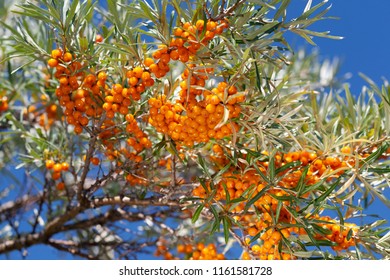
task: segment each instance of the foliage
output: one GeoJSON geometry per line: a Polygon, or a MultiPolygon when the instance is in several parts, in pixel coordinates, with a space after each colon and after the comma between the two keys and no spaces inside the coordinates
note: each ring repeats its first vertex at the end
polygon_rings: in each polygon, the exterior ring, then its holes
{"type": "Polygon", "coordinates": [[[210,0],[206,1],[146,0],[97,2],[90,0],[40,0],[36,1],[4,1],[0,7],[1,26],[0,77],[0,162],[2,181],[0,192],[0,254],[8,254],[19,249],[24,257],[32,245],[43,244],[80,258],[97,259],[122,259],[148,257],[199,259],[388,259],[390,247],[387,221],[378,215],[369,220],[365,219],[367,207],[378,200],[388,207],[389,170],[390,88],[386,84],[380,88],[366,77],[368,85],[358,97],[336,78],[337,63],[320,62],[316,54],[294,53],[286,39],[286,33],[291,32],[314,44],[314,37],[341,38],[309,29],[313,23],[325,19],[330,7],[326,0],[315,4],[309,0],[302,14],[292,18],[288,15],[290,0],[210,0]]]}

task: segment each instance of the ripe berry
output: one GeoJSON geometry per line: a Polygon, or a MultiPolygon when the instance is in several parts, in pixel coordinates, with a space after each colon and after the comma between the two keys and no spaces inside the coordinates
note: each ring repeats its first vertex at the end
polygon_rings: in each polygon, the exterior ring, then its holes
{"type": "Polygon", "coordinates": [[[50,170],[51,169],[53,168],[54,164],[55,164],[53,160],[46,160],[45,164],[46,168],[50,170]]]}
{"type": "Polygon", "coordinates": [[[61,172],[62,170],[62,165],[60,163],[56,163],[55,165],[54,163],[53,170],[55,172],[61,172]]]}

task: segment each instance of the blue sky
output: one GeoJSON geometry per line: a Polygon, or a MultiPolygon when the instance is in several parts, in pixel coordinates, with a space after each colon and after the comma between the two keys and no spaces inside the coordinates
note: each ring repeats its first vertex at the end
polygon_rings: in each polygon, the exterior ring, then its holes
{"type": "MultiPolygon", "coordinates": [[[[338,20],[326,20],[312,26],[311,30],[320,31],[325,31],[330,30],[332,35],[344,36],[344,40],[334,40],[318,38],[314,40],[318,45],[317,47],[321,58],[330,59],[337,57],[341,59],[342,63],[340,74],[352,73],[352,77],[348,81],[351,85],[354,94],[358,94],[362,86],[366,84],[364,80],[357,75],[360,71],[372,79],[378,84],[382,84],[382,76],[390,80],[390,16],[390,1],[386,0],[367,1],[359,0],[350,1],[344,0],[333,0],[328,3],[333,5],[328,15],[338,17],[338,20]]],[[[34,246],[28,250],[29,254],[28,259],[57,258],[69,258],[53,249],[48,249],[42,246],[34,246]]],[[[372,214],[379,213],[381,216],[390,220],[390,210],[379,202],[369,207],[368,212],[372,214]]],[[[308,0],[292,0],[290,8],[292,15],[297,15],[298,11],[302,11],[308,0]]],[[[313,47],[296,38],[292,38],[291,44],[297,49],[303,47],[310,51],[313,47]]],[[[12,258],[20,258],[20,253],[17,252],[12,254],[12,258]]],[[[0,255],[0,259],[6,257],[0,255]]],[[[313,2],[318,3],[318,0],[313,2]]]]}
{"type": "MultiPolygon", "coordinates": [[[[315,38],[321,58],[330,58],[337,57],[341,59],[342,63],[340,74],[351,73],[353,77],[348,80],[355,94],[359,92],[361,87],[367,83],[358,76],[359,71],[363,73],[380,85],[383,77],[390,79],[390,20],[389,16],[390,12],[390,1],[384,0],[369,1],[359,0],[348,1],[346,0],[330,0],[329,3],[332,7],[328,15],[340,18],[336,20],[325,20],[313,25],[311,29],[318,31],[331,31],[332,35],[344,36],[343,40],[333,40],[321,38],[315,38]]],[[[292,0],[290,5],[292,9],[302,11],[308,0],[292,0]]],[[[302,41],[297,40],[295,46],[302,46],[302,41]]],[[[307,49],[313,48],[306,44],[307,49]]],[[[312,1],[315,3],[321,2],[319,1],[312,1]]]]}

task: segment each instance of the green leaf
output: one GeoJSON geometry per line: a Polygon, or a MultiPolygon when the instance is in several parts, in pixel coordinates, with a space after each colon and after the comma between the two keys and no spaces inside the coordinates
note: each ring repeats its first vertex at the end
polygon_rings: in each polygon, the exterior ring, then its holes
{"type": "Polygon", "coordinates": [[[330,229],[324,228],[323,227],[318,225],[315,223],[311,223],[311,225],[315,231],[315,232],[319,233],[324,236],[325,236],[332,233],[332,231],[330,229]]]}
{"type": "Polygon", "coordinates": [[[224,217],[223,220],[224,236],[226,245],[228,243],[230,234],[229,232],[230,228],[230,224],[228,218],[229,217],[224,217]]]}
{"type": "Polygon", "coordinates": [[[273,151],[273,152],[270,156],[270,158],[267,172],[269,176],[271,182],[274,182],[275,174],[275,151],[273,151]]]}
{"type": "Polygon", "coordinates": [[[252,198],[246,203],[244,210],[244,212],[247,212],[250,207],[259,199],[264,195],[264,193],[268,191],[270,187],[270,185],[268,185],[265,187],[252,198]]]}
{"type": "Polygon", "coordinates": [[[307,173],[309,169],[309,166],[306,166],[303,170],[303,171],[299,180],[296,187],[297,192],[297,196],[300,197],[303,193],[305,189],[305,182],[307,173]]]}
{"type": "Polygon", "coordinates": [[[310,44],[314,46],[316,46],[316,43],[312,40],[310,36],[306,34],[303,30],[299,29],[292,29],[291,31],[297,34],[307,41],[310,44]]]}
{"type": "Polygon", "coordinates": [[[389,199],[386,198],[380,191],[376,189],[367,182],[362,176],[358,175],[357,174],[358,180],[360,180],[369,191],[383,203],[388,207],[390,208],[390,203],[389,199]]]}
{"type": "Polygon", "coordinates": [[[24,132],[27,130],[25,128],[22,124],[22,123],[17,120],[11,112],[9,112],[5,115],[6,116],[4,117],[13,123],[15,127],[24,132]]]}
{"type": "Polygon", "coordinates": [[[207,165],[203,157],[200,153],[197,154],[198,162],[198,163],[208,178],[211,178],[211,176],[207,165]]]}
{"type": "Polygon", "coordinates": [[[384,154],[389,146],[389,143],[383,143],[376,151],[371,154],[366,158],[364,160],[364,165],[362,167],[366,164],[368,164],[374,162],[381,156],[384,154]]]}
{"type": "Polygon", "coordinates": [[[269,184],[271,184],[271,182],[269,178],[263,174],[257,165],[258,164],[254,164],[253,166],[256,170],[258,175],[260,175],[265,182],[269,184]]]}
{"type": "Polygon", "coordinates": [[[278,18],[286,13],[287,6],[290,4],[291,0],[283,0],[282,3],[279,8],[277,12],[275,13],[274,20],[278,19],[278,18]]]}
{"type": "Polygon", "coordinates": [[[313,13],[324,5],[329,1],[325,0],[318,4],[308,10],[304,9],[307,10],[300,16],[296,19],[298,21],[304,19],[308,19],[313,13]]]}
{"type": "MultiPolygon", "coordinates": [[[[65,27],[67,30],[76,15],[76,10],[79,5],[79,0],[73,0],[69,9],[69,10],[66,11],[65,27]]],[[[69,5],[64,5],[64,8],[68,6],[69,5]]],[[[65,1],[68,2],[70,1],[65,1]]]]}
{"type": "Polygon", "coordinates": [[[226,185],[223,181],[222,184],[222,185],[226,194],[226,204],[230,204],[230,194],[226,185]]]}
{"type": "Polygon", "coordinates": [[[212,226],[211,233],[212,234],[218,230],[219,230],[220,222],[219,214],[218,213],[216,209],[212,204],[209,208],[214,217],[214,221],[212,226]]]}
{"type": "Polygon", "coordinates": [[[373,172],[379,174],[379,175],[384,174],[390,173],[390,168],[386,167],[387,168],[368,168],[368,172],[373,172]]]}
{"type": "Polygon", "coordinates": [[[259,239],[263,232],[264,231],[259,231],[257,234],[250,239],[249,244],[253,243],[254,242],[259,239]]]}
{"type": "Polygon", "coordinates": [[[278,204],[276,210],[275,217],[275,221],[278,222],[279,220],[280,214],[281,208],[282,210],[283,202],[280,200],[278,200],[278,204]]]}
{"type": "Polygon", "coordinates": [[[226,165],[213,176],[216,180],[220,178],[218,177],[221,177],[231,166],[231,162],[230,162],[226,165]]]}
{"type": "Polygon", "coordinates": [[[288,163],[280,167],[275,170],[275,173],[278,174],[286,170],[291,169],[297,167],[301,165],[301,162],[299,161],[295,161],[288,163]]]}
{"type": "Polygon", "coordinates": [[[317,198],[316,197],[315,202],[316,204],[321,202],[325,200],[325,199],[329,197],[329,196],[333,191],[339,184],[341,180],[341,177],[339,177],[328,189],[317,198]]]}
{"type": "Polygon", "coordinates": [[[193,216],[192,219],[192,223],[195,223],[198,219],[205,205],[203,204],[201,204],[195,211],[193,216]]]}

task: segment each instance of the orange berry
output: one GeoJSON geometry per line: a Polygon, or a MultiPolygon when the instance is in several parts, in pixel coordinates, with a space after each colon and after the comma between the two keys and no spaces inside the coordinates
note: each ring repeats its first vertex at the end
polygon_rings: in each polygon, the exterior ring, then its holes
{"type": "Polygon", "coordinates": [[[79,123],[83,126],[86,126],[88,124],[89,120],[87,117],[83,116],[78,119],[79,123]]]}
{"type": "Polygon", "coordinates": [[[317,159],[316,161],[315,159],[314,166],[317,170],[320,170],[322,168],[323,164],[322,160],[317,159]]]}
{"type": "Polygon", "coordinates": [[[143,72],[141,77],[143,81],[149,80],[151,77],[150,73],[147,71],[145,71],[143,72]]]}
{"type": "Polygon", "coordinates": [[[216,22],[212,21],[208,21],[206,27],[208,31],[210,31],[215,29],[217,25],[216,22]]]}
{"type": "Polygon", "coordinates": [[[188,51],[187,53],[179,56],[179,60],[184,63],[188,62],[189,58],[189,56],[188,51]]]}
{"type": "Polygon", "coordinates": [[[213,104],[208,104],[206,107],[207,112],[211,114],[215,112],[216,110],[216,106],[213,104]]]}
{"type": "Polygon", "coordinates": [[[160,58],[162,54],[161,50],[157,50],[152,54],[154,55],[152,55],[154,59],[160,59],[160,58]]]}
{"type": "Polygon", "coordinates": [[[58,49],[54,49],[53,51],[52,49],[51,56],[52,58],[57,59],[61,58],[62,56],[62,50],[58,49]]]}
{"type": "Polygon", "coordinates": [[[182,244],[181,244],[177,246],[177,249],[178,253],[185,253],[185,246],[182,244]]]}
{"type": "Polygon", "coordinates": [[[123,89],[123,86],[122,85],[117,83],[118,84],[114,84],[113,87],[113,89],[116,94],[121,94],[123,89]]]}
{"type": "Polygon", "coordinates": [[[254,227],[252,227],[248,229],[248,234],[251,236],[255,236],[258,232],[258,230],[254,227]]]}
{"type": "Polygon", "coordinates": [[[104,39],[102,35],[101,34],[97,34],[95,38],[95,42],[97,43],[101,43],[104,39]]]}
{"type": "Polygon", "coordinates": [[[213,97],[212,95],[209,102],[211,103],[209,104],[218,105],[221,101],[217,95],[213,95],[213,97]]]}
{"type": "Polygon", "coordinates": [[[53,68],[57,66],[59,63],[57,59],[51,58],[48,60],[48,66],[53,68]]]}
{"type": "Polygon", "coordinates": [[[66,62],[70,62],[73,58],[72,54],[68,52],[66,52],[63,56],[63,61],[66,62]]]}
{"type": "Polygon", "coordinates": [[[237,92],[237,88],[234,86],[230,86],[228,90],[228,94],[231,95],[238,93],[237,92]]]}
{"type": "Polygon", "coordinates": [[[60,182],[56,185],[56,189],[59,191],[61,191],[65,189],[65,185],[64,182],[60,182]]]}
{"type": "Polygon", "coordinates": [[[138,66],[139,67],[135,67],[133,70],[133,72],[136,78],[138,78],[138,79],[142,77],[143,71],[143,69],[142,68],[138,66]]]}
{"type": "Polygon", "coordinates": [[[180,37],[182,35],[183,31],[181,28],[176,28],[174,31],[174,36],[180,37]]]}
{"type": "MultiPolygon", "coordinates": [[[[77,134],[81,134],[83,130],[82,126],[80,125],[76,125],[74,128],[74,132],[77,134]]],[[[108,111],[107,114],[108,116],[108,111]]]]}
{"type": "Polygon", "coordinates": [[[160,58],[160,61],[163,63],[168,64],[170,60],[170,55],[167,53],[163,54],[162,54],[160,58]]]}
{"type": "Polygon", "coordinates": [[[99,165],[100,161],[100,159],[96,157],[92,157],[91,159],[91,163],[94,165],[99,165]]]}
{"type": "Polygon", "coordinates": [[[146,67],[150,67],[154,62],[154,60],[152,58],[149,57],[145,58],[144,63],[144,64],[146,67]]]}
{"type": "Polygon", "coordinates": [[[69,82],[67,77],[64,76],[60,78],[59,81],[61,85],[67,85],[69,82]]]}
{"type": "Polygon", "coordinates": [[[53,171],[56,172],[61,172],[62,170],[62,165],[59,163],[57,163],[53,165],[53,171]]]}
{"type": "Polygon", "coordinates": [[[296,161],[300,159],[300,153],[298,152],[292,152],[290,156],[291,156],[292,161],[296,161]]]}
{"type": "Polygon", "coordinates": [[[132,123],[134,120],[134,116],[131,114],[127,114],[125,117],[125,118],[128,123],[132,123]]]}
{"type": "Polygon", "coordinates": [[[204,27],[204,20],[198,20],[195,25],[197,30],[202,31],[204,27]]]}
{"type": "Polygon", "coordinates": [[[170,52],[170,59],[174,60],[178,60],[179,58],[179,54],[177,50],[174,50],[170,52]]]}
{"type": "Polygon", "coordinates": [[[351,147],[347,146],[345,146],[341,148],[341,152],[345,154],[351,154],[351,147]]]}
{"type": "Polygon", "coordinates": [[[129,84],[133,86],[136,86],[138,83],[138,78],[136,77],[133,77],[129,78],[129,84]]]}
{"type": "Polygon", "coordinates": [[[159,71],[159,68],[157,64],[153,63],[149,66],[150,71],[155,74],[159,71]]]}
{"type": "Polygon", "coordinates": [[[106,72],[99,72],[98,77],[99,80],[105,81],[107,79],[107,75],[106,72]]]}
{"type": "Polygon", "coordinates": [[[45,165],[47,169],[52,169],[54,165],[55,164],[53,160],[46,160],[45,165]]]}
{"type": "Polygon", "coordinates": [[[126,115],[127,114],[129,110],[128,107],[124,106],[120,106],[119,112],[121,113],[119,114],[126,115]]]}
{"type": "Polygon", "coordinates": [[[63,162],[61,165],[62,172],[63,171],[68,171],[69,169],[69,164],[67,162],[63,162]]]}
{"type": "Polygon", "coordinates": [[[61,173],[59,172],[53,172],[52,174],[52,178],[53,180],[57,180],[60,179],[61,175],[61,173]]]}

